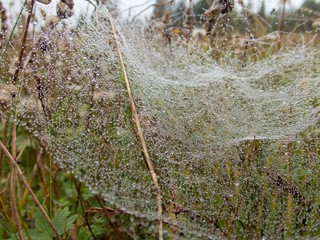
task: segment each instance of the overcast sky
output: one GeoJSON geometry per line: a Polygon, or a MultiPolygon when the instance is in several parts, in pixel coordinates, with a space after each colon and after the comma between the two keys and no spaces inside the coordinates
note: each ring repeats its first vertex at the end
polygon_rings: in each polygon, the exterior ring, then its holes
{"type": "MultiPolygon", "coordinates": [[[[119,6],[122,12],[122,16],[126,18],[128,17],[132,18],[133,17],[146,8],[156,2],[153,0],[118,0],[119,6]],[[129,7],[140,6],[131,9],[131,12],[128,11],[129,7]],[[130,17],[129,15],[130,12],[130,17]]],[[[75,8],[76,16],[81,12],[88,10],[90,11],[94,10],[86,0],[74,0],[75,4],[75,8]]],[[[9,8],[9,15],[11,12],[11,16],[15,12],[17,13],[19,9],[19,2],[21,6],[21,3],[25,0],[2,0],[5,6],[9,8]],[[9,5],[10,2],[16,2],[15,6],[10,8],[9,5]]],[[[282,0],[265,0],[267,11],[271,11],[273,8],[277,8],[280,6],[279,3],[282,0]]],[[[42,7],[47,10],[50,14],[54,14],[56,10],[55,9],[55,5],[58,0],[53,0],[50,5],[45,5],[38,3],[37,5],[42,7]]],[[[288,8],[294,9],[299,7],[306,0],[287,0],[289,3],[288,8]]],[[[143,19],[151,14],[153,10],[153,7],[151,7],[146,11],[140,15],[140,18],[143,19]]],[[[250,1],[256,9],[261,5],[262,0],[252,0],[250,1]]],[[[197,0],[192,0],[193,4],[197,2],[197,0]]],[[[187,4],[190,0],[185,0],[187,4]]],[[[244,0],[246,4],[249,0],[244,0]]],[[[179,0],[174,1],[179,2],[179,0]]],[[[237,2],[237,0],[234,1],[237,2]]]]}
{"type": "MultiPolygon", "coordinates": [[[[154,1],[156,0],[119,0],[119,5],[122,10],[126,10],[130,8],[131,7],[139,5],[143,5],[143,6],[135,8],[131,10],[131,16],[134,16],[148,6],[156,2],[154,1]],[[144,5],[142,4],[147,3],[144,5]]],[[[267,11],[271,11],[274,7],[275,8],[279,7],[279,2],[282,0],[265,0],[267,11]]],[[[288,0],[288,2],[290,2],[288,6],[293,9],[297,8],[306,0],[288,0]]],[[[255,8],[257,8],[262,5],[261,4],[262,0],[251,0],[251,2],[255,8]]],[[[153,9],[151,8],[147,11],[146,11],[144,16],[149,14],[151,13],[153,9]]],[[[127,12],[124,12],[124,17],[129,16],[129,11],[125,11],[127,12]]],[[[197,1],[198,0],[194,0],[191,2],[196,3],[197,1]]],[[[247,1],[249,0],[244,0],[245,3],[249,2],[247,1]]],[[[185,0],[188,4],[189,0],[185,0]]],[[[176,0],[177,3],[180,0],[176,0]]]]}

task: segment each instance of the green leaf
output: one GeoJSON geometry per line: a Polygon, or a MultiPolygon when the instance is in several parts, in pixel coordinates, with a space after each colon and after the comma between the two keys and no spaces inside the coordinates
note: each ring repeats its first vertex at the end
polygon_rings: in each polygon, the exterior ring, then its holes
{"type": "Polygon", "coordinates": [[[33,216],[35,220],[37,228],[34,230],[36,230],[40,233],[44,233],[44,234],[48,239],[50,238],[51,240],[54,236],[54,234],[52,230],[48,224],[46,220],[39,209],[37,208],[33,208],[32,210],[33,216]]]}
{"type": "Polygon", "coordinates": [[[10,227],[6,221],[0,217],[0,239],[2,239],[2,237],[1,237],[4,233],[5,231],[8,235],[12,234],[11,228],[10,227]]]}
{"type": "Polygon", "coordinates": [[[78,238],[78,240],[85,240],[89,239],[89,235],[87,230],[83,227],[81,227],[79,231],[78,238]]]}
{"type": "Polygon", "coordinates": [[[55,214],[52,220],[53,225],[54,225],[59,233],[59,234],[63,234],[67,228],[67,217],[69,216],[70,212],[69,213],[68,208],[63,208],[65,209],[58,209],[55,214]]]}
{"type": "Polygon", "coordinates": [[[32,230],[28,230],[28,233],[31,239],[34,240],[52,240],[53,238],[53,236],[49,236],[47,233],[39,231],[38,229],[30,229],[32,230]]]}
{"type": "Polygon", "coordinates": [[[64,231],[66,231],[70,230],[74,222],[76,221],[78,214],[76,214],[74,215],[69,217],[67,220],[66,230],[64,231]]]}

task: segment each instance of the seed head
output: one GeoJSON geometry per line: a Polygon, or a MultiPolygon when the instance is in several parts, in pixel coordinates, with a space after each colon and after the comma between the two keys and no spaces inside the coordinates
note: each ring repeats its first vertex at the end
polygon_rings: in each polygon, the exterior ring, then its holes
{"type": "MultiPolygon", "coordinates": [[[[58,2],[57,5],[57,16],[61,19],[65,19],[71,17],[73,14],[74,13],[72,8],[70,8],[70,6],[66,3],[62,2],[58,2]]],[[[73,8],[73,5],[72,6],[73,8]]]]}

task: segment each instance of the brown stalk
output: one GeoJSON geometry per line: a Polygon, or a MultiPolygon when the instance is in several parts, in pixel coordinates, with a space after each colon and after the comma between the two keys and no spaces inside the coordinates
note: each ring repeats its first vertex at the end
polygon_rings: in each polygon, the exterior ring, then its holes
{"type": "Polygon", "coordinates": [[[33,200],[38,207],[47,222],[52,229],[55,234],[57,238],[57,239],[62,240],[62,239],[59,233],[51,221],[44,209],[39,201],[31,188],[28,183],[23,173],[13,157],[8,150],[0,140],[0,146],[4,152],[11,162],[11,163],[13,166],[17,171],[17,173],[25,186],[27,188],[33,199],[33,200]]]}
{"type": "MultiPolygon", "coordinates": [[[[9,125],[10,119],[10,113],[7,113],[6,116],[5,124],[2,136],[2,140],[5,144],[7,141],[7,137],[9,125]]],[[[1,175],[1,171],[2,165],[4,158],[4,153],[1,149],[0,151],[0,177],[1,175]]]]}
{"type": "Polygon", "coordinates": [[[18,62],[18,67],[16,68],[12,82],[15,86],[17,84],[17,80],[19,75],[19,73],[22,68],[22,60],[26,46],[26,42],[28,34],[28,29],[31,21],[34,4],[35,1],[33,0],[31,2],[30,10],[29,8],[27,19],[26,21],[26,25],[24,30],[22,40],[22,44],[19,55],[18,62]]]}
{"type": "Polygon", "coordinates": [[[37,89],[38,97],[41,103],[41,106],[45,117],[46,123],[48,120],[49,114],[49,110],[47,108],[45,104],[44,91],[44,89],[41,78],[37,75],[34,76],[34,77],[37,83],[37,87],[36,87],[37,89]]]}
{"type": "MultiPolygon", "coordinates": [[[[40,152],[37,157],[36,163],[35,163],[33,168],[30,174],[30,178],[29,179],[28,184],[31,186],[34,176],[35,176],[38,164],[37,164],[40,160],[41,159],[41,155],[42,153],[40,152]]],[[[27,189],[23,192],[22,197],[20,201],[19,208],[22,209],[26,202],[27,198],[28,191],[27,189]]],[[[17,158],[18,159],[19,155],[17,158]]]]}
{"type": "Polygon", "coordinates": [[[132,93],[130,84],[127,75],[126,69],[123,58],[119,41],[119,38],[117,34],[113,22],[113,20],[110,16],[109,19],[114,37],[115,39],[119,57],[120,59],[122,69],[124,76],[125,83],[131,106],[133,119],[132,120],[136,127],[136,132],[137,136],[142,148],[142,152],[145,163],[148,169],[155,187],[156,188],[157,200],[158,215],[159,227],[159,240],[163,240],[162,211],[162,201],[161,190],[159,185],[157,176],[154,170],[153,164],[150,158],[145,139],[143,134],[139,117],[136,108],[134,99],[132,93]]]}
{"type": "MultiPolygon", "coordinates": [[[[82,209],[85,214],[84,219],[85,217],[86,226],[87,224],[90,233],[93,239],[96,240],[96,238],[91,227],[88,217],[86,208],[85,207],[84,200],[81,193],[81,181],[78,185],[77,182],[73,175],[71,175],[73,180],[74,181],[77,193],[77,198],[80,203],[82,209]]],[[[77,204],[78,206],[78,201],[77,204]]]]}
{"type": "MultiPolygon", "coordinates": [[[[4,202],[1,197],[0,195],[0,205],[3,211],[5,216],[9,223],[10,219],[10,218],[5,206],[4,202]]],[[[4,191],[6,190],[5,188],[4,191]]]]}
{"type": "Polygon", "coordinates": [[[284,29],[284,25],[285,9],[287,0],[282,0],[282,10],[280,18],[280,22],[279,31],[283,31],[284,29]]]}
{"type": "Polygon", "coordinates": [[[99,198],[101,197],[96,196],[95,197],[103,211],[105,215],[108,219],[111,226],[114,230],[114,231],[121,240],[124,240],[124,238],[118,227],[112,220],[112,218],[110,214],[104,206],[103,201],[99,198]]]}
{"type": "Polygon", "coordinates": [[[293,183],[292,181],[289,181],[282,176],[273,172],[266,168],[265,169],[267,175],[273,184],[283,191],[287,193],[293,194],[292,195],[293,197],[297,199],[298,203],[301,204],[305,205],[309,208],[310,208],[310,204],[302,194],[293,183]]]}
{"type": "Polygon", "coordinates": [[[43,154],[42,156],[41,154],[40,159],[40,160],[36,162],[38,173],[39,171],[39,174],[43,188],[43,189],[45,196],[46,196],[50,195],[47,193],[49,192],[48,189],[45,178],[43,171],[43,169],[40,163],[42,159],[43,154]]]}
{"type": "MultiPolygon", "coordinates": [[[[11,212],[16,225],[19,237],[19,239],[24,240],[21,223],[20,221],[19,214],[17,208],[15,192],[15,191],[16,169],[14,167],[12,162],[11,164],[10,183],[9,191],[10,193],[10,202],[11,212]]],[[[16,118],[16,114],[15,114],[12,131],[12,139],[11,143],[12,157],[16,159],[16,131],[17,127],[16,118]]]]}

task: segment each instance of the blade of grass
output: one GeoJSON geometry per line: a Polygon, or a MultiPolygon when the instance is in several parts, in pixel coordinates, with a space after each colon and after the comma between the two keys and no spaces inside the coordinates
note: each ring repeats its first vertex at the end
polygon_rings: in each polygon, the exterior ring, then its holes
{"type": "Polygon", "coordinates": [[[33,199],[33,200],[43,215],[45,219],[48,223],[50,227],[51,227],[57,238],[57,239],[62,240],[62,239],[59,233],[48,216],[44,209],[39,201],[31,188],[28,183],[24,175],[19,166],[8,150],[0,140],[0,146],[4,152],[11,162],[11,163],[15,168],[17,171],[17,173],[25,186],[27,188],[33,199]]]}
{"type": "Polygon", "coordinates": [[[1,64],[7,52],[7,50],[9,46],[15,30],[22,15],[22,13],[26,5],[28,0],[25,0],[25,1],[20,11],[15,23],[11,32],[8,40],[6,44],[3,52],[1,56],[0,63],[1,64]]]}
{"type": "MultiPolygon", "coordinates": [[[[3,208],[4,215],[5,215],[7,220],[8,220],[9,223],[10,219],[10,218],[8,213],[5,207],[5,205],[1,197],[1,195],[0,197],[0,203],[2,210],[3,208]]],[[[6,190],[5,188],[4,191],[6,190]]],[[[1,194],[3,192],[0,193],[1,194]]]]}
{"type": "Polygon", "coordinates": [[[113,23],[113,19],[109,15],[109,19],[114,37],[115,39],[119,57],[120,59],[121,65],[123,72],[126,86],[131,106],[133,119],[132,119],[136,127],[136,132],[137,136],[142,148],[142,152],[144,159],[146,165],[148,169],[155,187],[156,188],[157,198],[158,217],[159,225],[159,240],[163,240],[163,236],[162,215],[162,200],[161,191],[160,187],[158,183],[158,178],[154,170],[153,164],[150,157],[144,136],[142,130],[140,120],[136,108],[134,99],[132,93],[130,84],[127,75],[127,73],[122,54],[118,35],[117,34],[113,23]]]}

